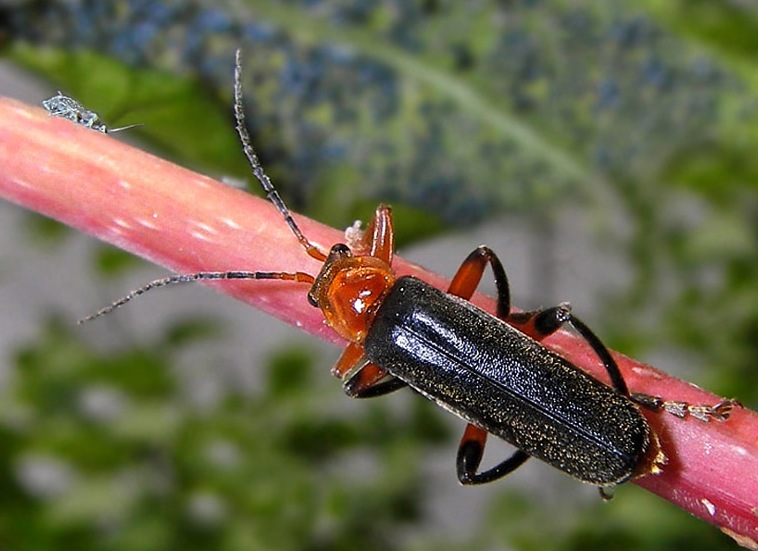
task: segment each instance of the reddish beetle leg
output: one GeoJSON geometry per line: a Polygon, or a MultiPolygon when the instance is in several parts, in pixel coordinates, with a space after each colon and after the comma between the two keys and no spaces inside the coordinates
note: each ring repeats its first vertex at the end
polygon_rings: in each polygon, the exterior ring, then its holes
{"type": "Polygon", "coordinates": [[[351,397],[364,398],[384,395],[407,385],[396,378],[388,378],[385,370],[364,359],[362,342],[381,301],[391,287],[395,278],[391,265],[394,252],[394,237],[390,206],[379,205],[363,236],[354,246],[357,252],[366,254],[356,256],[344,245],[334,246],[309,294],[309,300],[324,311],[327,323],[350,342],[331,371],[333,375],[344,381],[344,390],[351,397]]]}

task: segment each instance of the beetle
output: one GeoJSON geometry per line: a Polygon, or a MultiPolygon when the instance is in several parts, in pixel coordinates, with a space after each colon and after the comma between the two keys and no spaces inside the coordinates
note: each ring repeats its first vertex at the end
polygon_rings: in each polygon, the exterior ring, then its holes
{"type": "Polygon", "coordinates": [[[690,415],[702,421],[727,419],[736,402],[725,399],[714,405],[693,405],[630,392],[613,356],[593,331],[572,313],[568,304],[527,312],[511,312],[508,277],[496,253],[485,245],[477,248],[462,262],[445,293],[414,276],[397,277],[393,270],[394,241],[391,208],[380,204],[362,235],[349,245],[340,242],[325,253],[307,239],[261,166],[247,133],[242,96],[240,51],[236,52],[234,106],[237,132],[257,180],[307,254],[323,264],[317,276],[303,272],[224,271],[176,275],[151,282],[79,322],[94,319],[157,287],[201,280],[280,280],[308,285],[307,301],[323,313],[326,323],[349,342],[332,371],[350,397],[375,398],[408,386],[467,422],[458,450],[455,469],[462,484],[491,483],[515,470],[533,456],[581,481],[598,487],[605,498],[612,487],[636,477],[659,473],[666,461],[657,436],[641,412],[640,406],[684,417],[690,415]],[[568,323],[588,343],[610,376],[610,387],[539,343],[568,323]],[[488,266],[492,270],[497,290],[496,312],[492,315],[469,302],[488,266]],[[480,470],[487,438],[491,433],[517,447],[511,456],[488,469],[480,470]]]}

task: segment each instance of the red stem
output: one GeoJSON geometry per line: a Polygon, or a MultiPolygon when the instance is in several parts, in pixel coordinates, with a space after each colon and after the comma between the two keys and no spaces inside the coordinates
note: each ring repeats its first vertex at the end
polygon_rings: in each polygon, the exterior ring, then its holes
{"type": "MultiPolygon", "coordinates": [[[[49,116],[42,110],[0,97],[0,194],[10,201],[43,214],[175,271],[184,273],[202,270],[276,270],[317,272],[320,264],[309,258],[291,234],[277,211],[267,202],[167,162],[94,131],[49,116]]],[[[758,550],[758,414],[738,408],[729,421],[705,423],[690,419],[680,420],[668,414],[648,414],[651,424],[659,435],[669,462],[661,475],[640,478],[636,483],[722,529],[742,545],[758,550]]],[[[324,324],[320,312],[306,303],[303,286],[290,283],[260,281],[215,283],[216,288],[320,337],[342,345],[342,341],[324,324]]],[[[720,398],[622,355],[616,356],[631,390],[696,403],[716,403],[720,398]]],[[[547,339],[547,344],[599,378],[607,380],[602,367],[583,341],[566,331],[547,339]]],[[[343,233],[302,217],[296,217],[306,236],[324,249],[343,238],[343,233]]],[[[395,265],[398,274],[414,274],[443,289],[447,281],[397,257],[395,265]]],[[[494,304],[491,298],[476,296],[473,301],[491,312],[494,304]]]]}

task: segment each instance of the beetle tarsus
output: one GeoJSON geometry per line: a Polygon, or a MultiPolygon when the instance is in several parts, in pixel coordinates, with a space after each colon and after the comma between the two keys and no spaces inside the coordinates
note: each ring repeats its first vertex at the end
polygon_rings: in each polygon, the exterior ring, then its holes
{"type": "Polygon", "coordinates": [[[710,422],[711,420],[724,421],[729,418],[733,409],[741,404],[737,401],[732,399],[724,399],[712,405],[704,404],[689,404],[689,402],[664,400],[663,398],[639,393],[632,393],[631,398],[638,404],[646,408],[657,412],[664,411],[679,418],[683,419],[690,416],[702,422],[710,422]]]}
{"type": "Polygon", "coordinates": [[[469,423],[460,442],[456,462],[457,475],[460,483],[464,485],[474,485],[488,483],[501,478],[514,471],[530,457],[527,453],[517,449],[511,456],[486,471],[477,472],[483,457],[488,431],[469,423]]]}

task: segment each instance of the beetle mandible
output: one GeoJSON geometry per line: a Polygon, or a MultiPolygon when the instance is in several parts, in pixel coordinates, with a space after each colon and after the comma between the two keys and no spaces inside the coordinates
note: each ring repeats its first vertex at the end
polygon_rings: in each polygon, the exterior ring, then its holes
{"type": "Polygon", "coordinates": [[[511,311],[508,278],[498,256],[487,246],[479,246],[463,261],[445,293],[412,276],[396,277],[392,265],[394,251],[391,208],[380,204],[362,236],[351,246],[336,243],[326,254],[304,236],[259,162],[246,129],[242,96],[240,51],[236,53],[234,103],[237,130],[253,173],[308,255],[323,263],[320,273],[240,271],[206,272],[172,276],[151,282],[83,320],[87,321],[109,312],[149,290],[171,284],[203,280],[281,280],[309,285],[307,300],[322,311],[328,325],[350,342],[332,370],[349,396],[361,398],[376,397],[408,386],[468,422],[457,452],[457,477],[463,485],[491,482],[515,470],[530,457],[537,458],[583,482],[597,486],[606,498],[608,489],[635,477],[659,473],[666,462],[656,435],[640,411],[640,406],[682,417],[690,415],[702,421],[727,419],[736,402],[725,399],[714,405],[693,405],[630,392],[614,358],[593,331],[574,315],[566,303],[551,308],[516,313],[511,311]],[[596,353],[610,377],[609,387],[538,342],[569,323],[596,353]],[[493,273],[497,291],[497,310],[494,316],[469,302],[488,265],[493,273]],[[479,470],[488,434],[500,437],[518,448],[511,456],[486,470],[479,470]]]}

